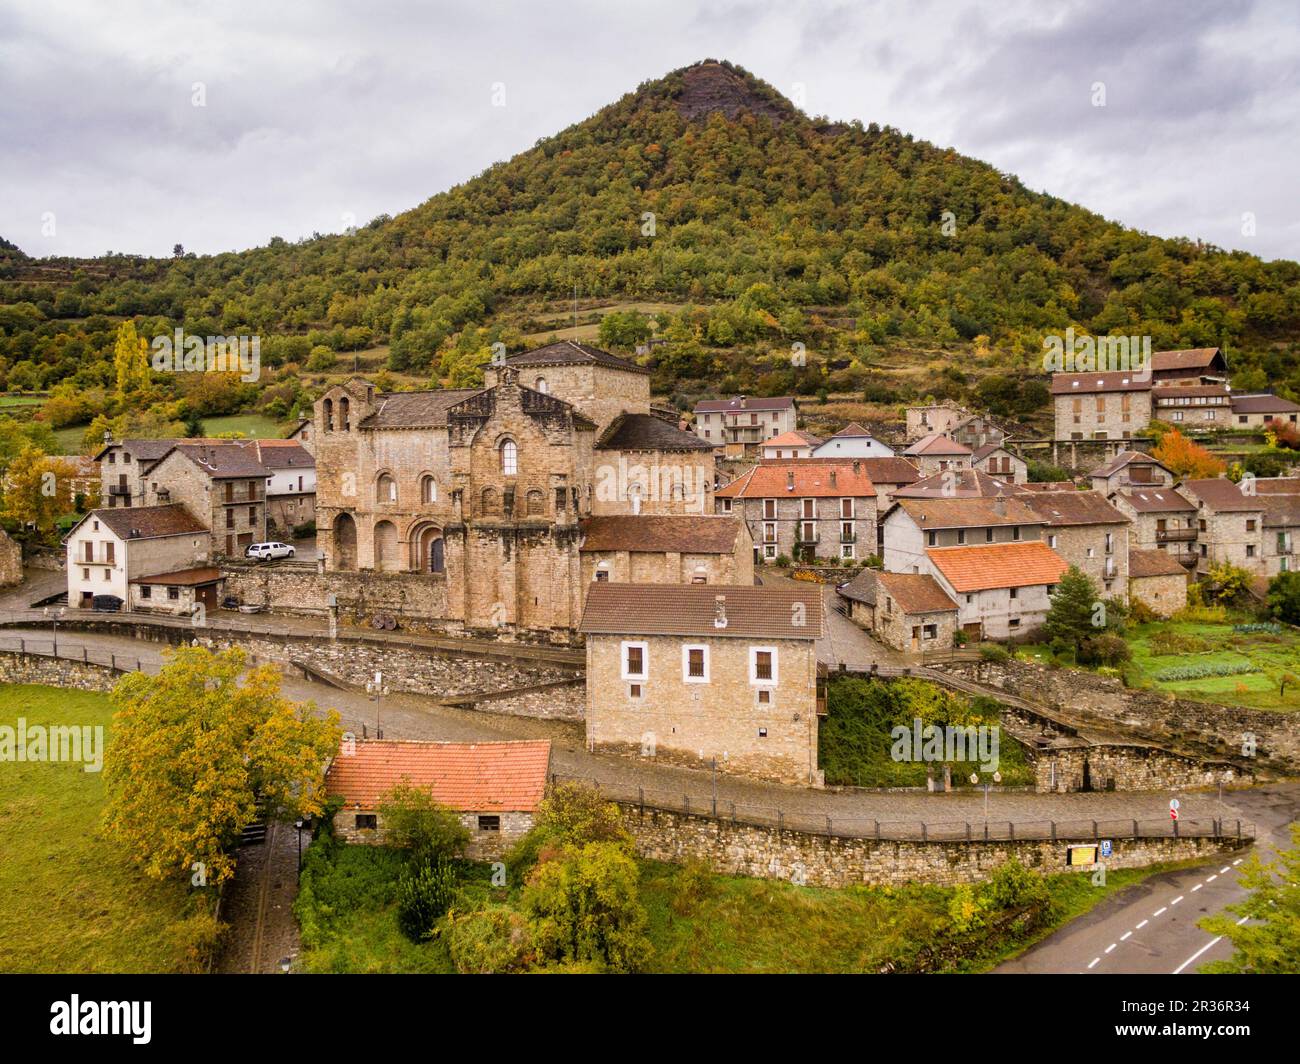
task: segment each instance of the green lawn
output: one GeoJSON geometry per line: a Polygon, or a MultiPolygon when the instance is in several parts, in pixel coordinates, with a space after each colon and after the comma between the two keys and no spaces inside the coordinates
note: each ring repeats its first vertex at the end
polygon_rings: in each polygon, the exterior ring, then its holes
{"type": "MultiPolygon", "coordinates": [[[[80,764],[0,761],[0,956],[0,972],[125,973],[177,971],[183,955],[169,927],[187,914],[187,884],[152,882],[120,859],[101,831],[102,773],[85,772],[80,764]]],[[[29,685],[0,685],[0,723],[16,729],[19,716],[32,724],[101,725],[108,731],[112,716],[108,698],[100,694],[29,685]]]]}
{"type": "MultiPolygon", "coordinates": [[[[1284,626],[1279,634],[1234,632],[1234,621],[1222,623],[1163,621],[1134,626],[1124,634],[1134,656],[1124,671],[1130,686],[1147,687],[1185,698],[1259,709],[1290,711],[1300,709],[1300,683],[1289,684],[1283,694],[1277,679],[1287,671],[1300,678],[1300,631],[1284,626]],[[1166,669],[1200,665],[1253,665],[1258,671],[1194,679],[1159,680],[1155,677],[1166,669]],[[1185,641],[1183,647],[1152,646],[1163,635],[1185,641]]],[[[1042,644],[1030,644],[1019,649],[1018,656],[1042,663],[1053,660],[1052,652],[1042,644]]],[[[1072,658],[1058,659],[1062,665],[1073,665],[1072,658]]]]}
{"type": "MultiPolygon", "coordinates": [[[[1050,924],[1032,935],[974,934],[954,939],[948,912],[952,889],[920,885],[897,888],[858,887],[839,889],[801,887],[782,881],[718,875],[666,863],[642,861],[640,895],[649,918],[648,934],[654,950],[647,970],[664,973],[835,973],[897,971],[983,971],[1033,944],[1065,922],[1089,910],[1113,892],[1173,866],[1109,872],[1106,887],[1093,887],[1089,873],[1055,875],[1046,880],[1055,908],[1050,924]]],[[[455,970],[441,941],[415,945],[399,932],[394,905],[395,880],[403,859],[397,851],[365,846],[324,847],[317,842],[307,857],[312,894],[301,896],[297,910],[304,927],[300,968],[312,973],[447,973],[455,970]]],[[[519,889],[491,888],[489,866],[462,863],[460,911],[487,900],[508,904],[517,899],[519,889]]]]}
{"type": "Polygon", "coordinates": [[[281,438],[293,427],[293,423],[281,422],[261,414],[251,413],[209,418],[203,420],[203,433],[207,436],[216,436],[234,432],[242,432],[246,438],[281,438]]]}

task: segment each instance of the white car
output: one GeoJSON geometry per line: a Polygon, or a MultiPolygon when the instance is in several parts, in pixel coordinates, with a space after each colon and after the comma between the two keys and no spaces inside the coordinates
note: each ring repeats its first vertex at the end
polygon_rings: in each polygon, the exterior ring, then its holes
{"type": "Polygon", "coordinates": [[[283,558],[292,558],[295,553],[294,547],[280,542],[266,542],[250,544],[246,551],[246,557],[261,560],[269,560],[283,558]]]}

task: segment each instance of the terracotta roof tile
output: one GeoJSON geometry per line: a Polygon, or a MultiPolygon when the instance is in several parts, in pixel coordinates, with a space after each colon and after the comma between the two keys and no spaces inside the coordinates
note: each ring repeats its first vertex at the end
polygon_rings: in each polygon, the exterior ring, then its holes
{"type": "Polygon", "coordinates": [[[198,567],[138,577],[131,580],[130,583],[172,586],[198,586],[219,581],[221,577],[221,569],[214,567],[198,567]]]}
{"type": "Polygon", "coordinates": [[[1018,497],[971,497],[914,499],[902,498],[895,501],[921,529],[940,528],[963,528],[1008,525],[1040,525],[1044,520],[1018,497]]]}
{"type": "Polygon", "coordinates": [[[205,525],[192,516],[180,503],[161,506],[119,507],[93,510],[83,521],[96,517],[116,535],[123,540],[155,538],[177,535],[203,533],[208,531],[205,525]]]}
{"type": "Polygon", "coordinates": [[[437,802],[459,811],[532,812],[544,796],[549,770],[550,740],[471,743],[453,743],[400,740],[356,740],[349,755],[346,742],[332,761],[326,776],[327,794],[345,798],[347,808],[376,809],[384,793],[404,780],[429,791],[437,802]]]}
{"type": "Polygon", "coordinates": [[[668,552],[711,554],[732,554],[744,523],[737,518],[726,516],[703,516],[618,515],[590,517],[581,523],[584,538],[581,549],[585,552],[607,551],[668,552]]]}
{"type": "Polygon", "coordinates": [[[960,443],[945,436],[935,433],[921,438],[907,448],[903,453],[908,456],[939,455],[947,455],[964,456],[972,454],[971,449],[960,443]]]}
{"type": "Polygon", "coordinates": [[[931,574],[892,573],[865,569],[838,592],[844,597],[874,605],[882,592],[890,596],[905,614],[915,614],[957,611],[958,605],[931,574]]]}
{"type": "Polygon", "coordinates": [[[609,583],[590,584],[579,630],[585,634],[705,636],[718,637],[816,639],[822,635],[823,611],[820,585],[805,588],[765,587],[738,585],[664,585],[609,583]],[[722,597],[727,623],[722,629],[715,625],[717,599],[722,597]]]}
{"type": "Polygon", "coordinates": [[[1021,542],[926,549],[926,555],[956,592],[963,593],[992,589],[1057,584],[1069,565],[1042,541],[1021,542]]]}
{"type": "Polygon", "coordinates": [[[875,497],[876,490],[864,467],[865,459],[768,459],[715,492],[715,497],[727,498],[826,497],[875,497]]]}
{"type": "Polygon", "coordinates": [[[816,446],[823,442],[820,438],[799,430],[791,430],[763,442],[763,447],[789,447],[816,446]]]}

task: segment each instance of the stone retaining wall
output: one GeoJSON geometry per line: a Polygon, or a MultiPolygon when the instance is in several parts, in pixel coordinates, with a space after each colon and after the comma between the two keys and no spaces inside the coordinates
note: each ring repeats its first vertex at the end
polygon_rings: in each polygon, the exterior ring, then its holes
{"type": "MultiPolygon", "coordinates": [[[[732,822],[707,816],[646,808],[643,814],[635,803],[620,803],[640,856],[678,864],[692,858],[703,860],[717,873],[800,881],[810,886],[841,887],[867,884],[897,886],[921,882],[948,886],[981,881],[1011,857],[1044,874],[1067,873],[1068,847],[1072,842],[1092,843],[1092,839],[921,842],[891,841],[810,834],[767,826],[732,822]]],[[[1107,869],[1137,868],[1160,862],[1178,861],[1233,851],[1236,839],[1164,837],[1113,840],[1113,856],[1104,862],[1107,869]]],[[[1080,873],[1091,874],[1091,868],[1075,868],[1080,873]]]]}
{"type": "Polygon", "coordinates": [[[0,651],[0,684],[36,684],[107,693],[111,691],[123,673],[104,665],[9,651],[0,651]]]}
{"type": "Polygon", "coordinates": [[[1214,787],[1221,783],[1232,785],[1248,781],[1250,777],[1229,765],[1209,764],[1152,747],[1133,745],[1098,744],[1093,746],[1046,750],[1032,754],[1036,777],[1036,790],[1041,793],[1062,793],[1087,790],[1098,791],[1168,791],[1214,787]]]}

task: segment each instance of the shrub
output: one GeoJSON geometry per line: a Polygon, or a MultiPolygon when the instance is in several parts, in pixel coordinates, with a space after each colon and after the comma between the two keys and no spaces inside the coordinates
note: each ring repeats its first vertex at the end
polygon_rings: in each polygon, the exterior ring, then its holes
{"type": "Polygon", "coordinates": [[[381,799],[379,808],[389,844],[397,848],[409,849],[414,863],[427,864],[437,859],[460,856],[470,841],[470,834],[454,811],[436,802],[428,791],[404,782],[394,785],[381,799]]]}
{"type": "Polygon", "coordinates": [[[1245,661],[1245,663],[1205,663],[1167,668],[1154,674],[1154,679],[1164,682],[1189,680],[1237,675],[1261,671],[1258,666],[1245,661]]]}
{"type": "Polygon", "coordinates": [[[1136,625],[1152,623],[1159,619],[1159,615],[1143,600],[1136,598],[1131,598],[1129,608],[1129,620],[1136,625]]]}
{"type": "Polygon", "coordinates": [[[790,564],[790,558],[782,553],[775,559],[774,563],[777,567],[784,568],[788,567],[790,564]]]}
{"type": "Polygon", "coordinates": [[[1211,606],[1188,603],[1190,604],[1174,614],[1172,619],[1181,622],[1204,624],[1224,623],[1227,618],[1226,608],[1221,605],[1211,606]]]}
{"type": "Polygon", "coordinates": [[[979,650],[980,656],[983,661],[994,663],[1000,663],[1008,661],[1010,657],[1009,651],[1004,647],[998,644],[985,643],[980,646],[979,650]]]}
{"type": "Polygon", "coordinates": [[[417,864],[404,868],[398,880],[398,921],[401,931],[415,943],[429,938],[439,919],[447,912],[455,886],[455,878],[450,861],[441,857],[430,862],[417,864]]]}
{"type": "Polygon", "coordinates": [[[672,902],[672,907],[675,912],[684,916],[694,912],[700,903],[713,893],[716,885],[712,871],[707,863],[697,858],[692,858],[683,866],[676,878],[676,893],[672,902]]]}
{"type": "Polygon", "coordinates": [[[1151,651],[1158,656],[1208,652],[1210,648],[1209,642],[1199,636],[1182,634],[1172,629],[1162,629],[1154,634],[1149,641],[1151,651]]]}
{"type": "Polygon", "coordinates": [[[312,537],[317,534],[316,522],[314,520],[293,526],[292,534],[295,539],[303,539],[312,537]]]}
{"type": "Polygon", "coordinates": [[[531,936],[527,921],[523,914],[504,906],[492,905],[460,916],[450,914],[447,921],[446,938],[449,953],[458,972],[462,974],[494,974],[516,971],[526,966],[531,954],[531,936]]]}
{"type": "Polygon", "coordinates": [[[181,970],[191,975],[205,971],[220,944],[227,926],[219,921],[214,913],[205,908],[170,926],[169,933],[182,954],[181,970]]]}
{"type": "Polygon", "coordinates": [[[1131,659],[1131,650],[1127,642],[1117,635],[1103,634],[1084,640],[1081,644],[1078,659],[1081,664],[1114,666],[1131,659]]]}
{"type": "Polygon", "coordinates": [[[559,844],[570,844],[580,846],[595,842],[611,842],[631,846],[631,837],[623,823],[622,815],[617,805],[606,800],[596,788],[582,783],[562,783],[554,786],[539,805],[536,824],[545,837],[559,844]]]}

